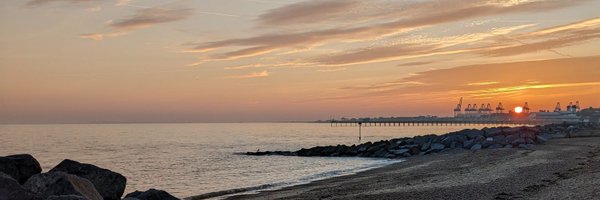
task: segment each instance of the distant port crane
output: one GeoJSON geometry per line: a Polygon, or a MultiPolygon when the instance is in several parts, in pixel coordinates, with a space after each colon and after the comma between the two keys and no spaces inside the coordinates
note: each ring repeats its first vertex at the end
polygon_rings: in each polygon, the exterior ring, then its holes
{"type": "Polygon", "coordinates": [[[461,97],[458,104],[457,105],[454,110],[454,117],[457,117],[460,113],[461,115],[462,109],[462,105],[463,97],[461,97]]]}
{"type": "Polygon", "coordinates": [[[498,105],[496,108],[496,113],[503,113],[505,109],[504,110],[504,106],[503,105],[500,101],[498,105]]]}

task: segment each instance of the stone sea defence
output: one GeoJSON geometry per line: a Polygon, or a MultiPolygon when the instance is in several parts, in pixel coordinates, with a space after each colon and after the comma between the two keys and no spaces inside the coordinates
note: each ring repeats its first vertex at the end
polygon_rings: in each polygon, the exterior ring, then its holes
{"type": "MultiPolygon", "coordinates": [[[[26,154],[20,154],[18,155],[0,156],[0,200],[112,200],[120,200],[124,192],[126,185],[126,178],[122,175],[116,172],[89,164],[79,162],[67,159],[62,162],[47,172],[43,174],[39,163],[33,156],[26,154]]],[[[179,199],[164,191],[154,189],[150,189],[146,191],[137,191],[127,194],[124,199],[129,200],[172,200],[179,199]]]]}
{"type": "Polygon", "coordinates": [[[411,137],[399,138],[374,142],[369,142],[358,145],[319,146],[306,149],[304,148],[297,151],[267,151],[247,152],[246,155],[260,156],[267,155],[300,156],[356,157],[400,158],[441,152],[453,149],[464,149],[473,150],[503,148],[514,148],[533,149],[535,145],[542,144],[552,138],[561,137],[569,137],[581,131],[598,125],[587,123],[579,123],[577,124],[553,124],[541,126],[530,127],[526,126],[518,127],[500,127],[477,129],[466,129],[441,135],[426,135],[411,137]]]}

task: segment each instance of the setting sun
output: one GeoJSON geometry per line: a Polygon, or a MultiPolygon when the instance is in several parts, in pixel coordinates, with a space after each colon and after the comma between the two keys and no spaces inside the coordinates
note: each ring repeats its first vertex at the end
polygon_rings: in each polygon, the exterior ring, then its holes
{"type": "Polygon", "coordinates": [[[523,111],[523,107],[518,106],[514,108],[515,113],[522,113],[523,111]]]}

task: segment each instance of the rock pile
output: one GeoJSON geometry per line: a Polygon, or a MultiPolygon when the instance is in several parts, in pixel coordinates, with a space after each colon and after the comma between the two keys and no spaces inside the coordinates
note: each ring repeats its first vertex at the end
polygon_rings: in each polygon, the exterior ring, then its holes
{"type": "Polygon", "coordinates": [[[349,157],[353,156],[364,157],[397,158],[428,154],[446,151],[450,149],[466,149],[473,150],[503,148],[516,148],[533,149],[536,144],[541,144],[547,141],[556,135],[567,133],[572,133],[586,128],[592,125],[586,124],[576,124],[572,125],[564,124],[554,124],[550,125],[530,127],[525,126],[519,127],[504,127],[484,128],[480,130],[474,129],[466,129],[441,135],[428,135],[400,138],[375,142],[369,142],[358,145],[346,146],[348,145],[326,146],[321,146],[295,151],[279,151],[247,152],[246,155],[273,155],[296,156],[330,156],[337,157],[344,156],[349,157]]]}
{"type": "MultiPolygon", "coordinates": [[[[25,154],[0,157],[0,200],[10,200],[14,199],[23,200],[111,200],[120,200],[124,192],[126,184],[126,178],[120,174],[107,169],[101,168],[93,165],[66,159],[48,172],[43,173],[39,163],[32,155],[25,154]]],[[[125,199],[132,200],[173,200],[177,198],[164,191],[160,190],[151,189],[143,192],[136,191],[126,195],[125,199]]]]}

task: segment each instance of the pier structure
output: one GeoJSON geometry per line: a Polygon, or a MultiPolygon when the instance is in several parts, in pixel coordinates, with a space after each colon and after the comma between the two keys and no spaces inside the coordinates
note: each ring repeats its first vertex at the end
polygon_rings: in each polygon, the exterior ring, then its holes
{"type": "Polygon", "coordinates": [[[581,108],[578,100],[574,105],[571,101],[564,112],[562,109],[559,101],[556,105],[553,113],[548,110],[540,110],[540,112],[530,112],[531,109],[528,102],[524,102],[523,107],[516,107],[514,112],[510,109],[505,109],[503,104],[499,102],[495,109],[495,113],[490,103],[485,104],[483,103],[478,107],[477,103],[469,104],[463,110],[463,98],[461,97],[458,103],[453,109],[454,117],[441,117],[431,116],[409,117],[350,118],[332,119],[323,122],[327,122],[334,126],[393,126],[439,126],[462,125],[541,125],[554,123],[571,122],[580,122],[584,120],[577,114],[581,108]],[[508,110],[508,114],[503,111],[508,110]]]}
{"type": "Polygon", "coordinates": [[[367,121],[358,119],[354,120],[330,120],[329,122],[332,127],[347,126],[361,126],[365,127],[384,126],[382,127],[389,126],[441,126],[464,125],[482,125],[486,124],[503,125],[542,125],[546,123],[544,121],[534,120],[505,120],[483,119],[465,119],[443,118],[429,120],[427,119],[420,120],[416,119],[402,119],[379,121],[367,121]]]}

